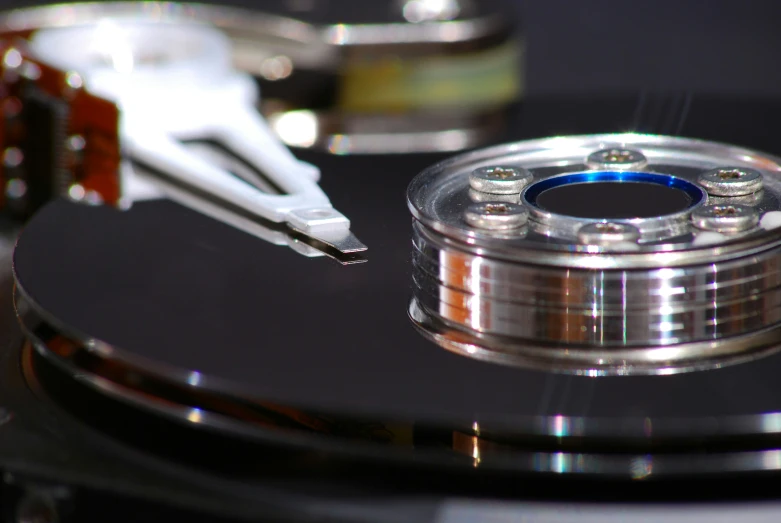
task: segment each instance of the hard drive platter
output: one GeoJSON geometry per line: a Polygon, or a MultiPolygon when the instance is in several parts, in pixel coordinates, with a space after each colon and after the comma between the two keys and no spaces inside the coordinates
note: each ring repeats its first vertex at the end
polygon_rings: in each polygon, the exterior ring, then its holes
{"type": "MultiPolygon", "coordinates": [[[[465,471],[656,480],[693,476],[720,476],[777,470],[778,402],[776,372],[779,356],[765,355],[718,368],[666,375],[575,375],[481,361],[447,351],[420,335],[406,313],[414,292],[410,217],[403,198],[411,178],[439,158],[433,156],[335,157],[306,153],[328,173],[323,182],[339,207],[352,215],[356,230],[372,247],[367,263],[343,266],[327,258],[309,259],[167,201],[139,203],[126,212],[59,201],[47,205],[25,225],[14,252],[15,300],[20,317],[31,343],[23,350],[26,375],[56,403],[68,404],[68,395],[52,383],[78,382],[84,390],[154,423],[163,418],[188,433],[342,457],[440,471],[465,471]]],[[[778,104],[661,96],[640,106],[636,98],[528,101],[518,108],[518,121],[507,141],[542,136],[618,131],[677,131],[637,119],[638,108],[682,126],[678,133],[773,150],[771,136],[756,129],[744,139],[739,135],[757,111],[780,111],[778,104]],[[714,109],[744,117],[717,131],[711,126],[714,109]],[[685,100],[691,107],[685,122],[681,111],[685,100]]]]}

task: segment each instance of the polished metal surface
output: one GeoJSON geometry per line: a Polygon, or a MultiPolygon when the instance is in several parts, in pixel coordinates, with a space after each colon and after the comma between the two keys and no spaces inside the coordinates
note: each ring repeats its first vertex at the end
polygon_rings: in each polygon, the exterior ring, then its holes
{"type": "Polygon", "coordinates": [[[606,148],[593,153],[587,158],[586,163],[591,169],[641,169],[647,164],[647,160],[643,154],[635,150],[619,148],[606,148]]]}
{"type": "Polygon", "coordinates": [[[592,223],[582,226],[578,231],[578,242],[588,245],[609,245],[620,246],[627,250],[634,249],[634,246],[640,238],[640,231],[634,226],[625,224],[609,222],[601,223],[592,223]],[[632,244],[629,246],[624,246],[619,244],[632,244]]]}
{"type": "Polygon", "coordinates": [[[736,167],[725,167],[711,170],[701,174],[698,179],[698,183],[711,195],[716,196],[740,196],[753,194],[762,190],[763,184],[763,177],[762,173],[754,169],[748,169],[736,167]]]}
{"type": "Polygon", "coordinates": [[[519,200],[519,194],[495,194],[478,191],[470,189],[468,193],[470,200],[477,203],[486,202],[503,202],[517,204],[519,200]]]}
{"type": "Polygon", "coordinates": [[[642,149],[649,162],[648,171],[678,178],[694,185],[699,174],[713,166],[741,162],[765,173],[765,189],[753,205],[763,217],[779,211],[781,160],[749,149],[699,140],[635,134],[601,135],[547,138],[485,148],[456,156],[424,170],[408,187],[409,208],[415,219],[450,241],[458,242],[461,248],[474,253],[481,253],[489,249],[493,258],[512,260],[521,259],[534,264],[586,269],[629,269],[658,267],[661,259],[667,267],[680,267],[704,262],[709,263],[764,251],[781,244],[781,230],[761,220],[759,228],[747,234],[722,240],[718,246],[696,246],[695,241],[698,231],[690,229],[687,234],[661,242],[644,243],[638,252],[619,256],[594,256],[601,251],[585,246],[574,245],[571,239],[557,239],[540,226],[541,234],[531,228],[536,224],[530,220],[527,235],[509,242],[486,236],[465,225],[461,218],[461,208],[471,202],[467,178],[468,173],[479,167],[498,163],[520,165],[530,170],[537,180],[567,173],[583,173],[585,158],[603,144],[620,142],[642,149]]]}
{"type": "Polygon", "coordinates": [[[513,167],[492,166],[478,169],[470,173],[469,180],[470,187],[476,191],[486,193],[504,195],[520,194],[523,188],[529,184],[533,178],[531,174],[527,170],[513,167]]]}
{"type": "Polygon", "coordinates": [[[695,209],[692,213],[692,224],[700,229],[725,233],[732,233],[745,231],[753,228],[759,223],[759,216],[755,209],[747,205],[735,204],[729,205],[711,205],[695,209]]]}
{"type": "Polygon", "coordinates": [[[464,213],[464,219],[466,223],[479,229],[491,230],[508,231],[519,228],[527,223],[529,214],[526,208],[518,204],[497,202],[487,202],[485,203],[476,203],[468,206],[464,213]]]}
{"type": "MultiPolygon", "coordinates": [[[[615,171],[587,171],[550,176],[538,181],[523,190],[520,199],[522,204],[529,209],[533,221],[530,227],[542,235],[559,239],[569,242],[577,240],[579,232],[583,226],[608,219],[615,223],[635,227],[640,233],[640,240],[648,244],[685,235],[690,230],[689,218],[692,211],[707,202],[707,195],[702,189],[678,177],[662,174],[639,172],[615,171]],[[562,211],[554,212],[539,204],[539,198],[547,192],[563,186],[599,183],[602,188],[607,184],[633,184],[641,181],[648,185],[664,187],[671,186],[689,194],[690,201],[686,208],[677,211],[650,216],[641,216],[629,218],[619,218],[608,216],[597,218],[566,214],[562,211]]],[[[607,196],[600,193],[593,202],[595,207],[604,208],[609,204],[603,201],[607,196]]]]}
{"type": "Polygon", "coordinates": [[[641,135],[610,135],[556,138],[512,144],[459,156],[426,170],[411,183],[408,195],[414,223],[413,277],[415,294],[409,315],[424,334],[446,348],[473,357],[504,363],[586,375],[666,374],[708,368],[749,360],[781,347],[781,240],[777,219],[781,165],[777,159],[755,152],[697,140],[641,135]],[[657,217],[616,220],[555,215],[536,208],[534,198],[528,196],[538,185],[561,180],[583,183],[584,177],[603,182],[606,173],[617,183],[633,183],[638,176],[683,188],[692,198],[687,210],[657,217]],[[536,180],[520,196],[531,215],[524,235],[493,237],[458,220],[456,210],[469,201],[468,174],[482,164],[519,166],[531,170],[536,180]],[[766,184],[762,200],[753,206],[725,205],[702,207],[708,196],[696,183],[701,174],[719,165],[738,165],[761,171],[766,184]],[[606,143],[622,143],[649,159],[644,173],[583,171],[583,162],[606,143]],[[610,225],[637,227],[640,241],[601,242],[591,236],[610,225]],[[721,224],[706,232],[692,225],[696,225],[721,224]],[[757,217],[767,217],[758,227],[757,217]]]}

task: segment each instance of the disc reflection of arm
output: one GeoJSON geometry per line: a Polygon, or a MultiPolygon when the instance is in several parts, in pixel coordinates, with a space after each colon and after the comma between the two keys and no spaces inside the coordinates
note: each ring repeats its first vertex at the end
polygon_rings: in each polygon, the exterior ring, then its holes
{"type": "Polygon", "coordinates": [[[159,194],[156,195],[147,190],[146,199],[153,199],[157,197],[166,197],[182,205],[222,222],[275,245],[288,246],[297,252],[308,257],[316,257],[325,256],[325,253],[294,239],[284,230],[276,230],[262,224],[253,216],[232,211],[215,201],[200,197],[172,183],[167,182],[140,168],[134,168],[132,175],[134,179],[133,187],[146,189],[148,187],[159,194]]]}
{"type": "Polygon", "coordinates": [[[130,157],[183,184],[213,194],[258,217],[288,226],[343,253],[358,252],[367,249],[349,232],[350,221],[331,206],[329,199],[316,183],[320,173],[316,167],[298,160],[273,135],[264,121],[255,111],[257,92],[252,78],[231,68],[230,43],[217,29],[193,24],[154,25],[130,19],[113,21],[110,32],[102,23],[91,27],[72,27],[42,30],[34,35],[31,46],[40,56],[57,66],[85,74],[87,88],[117,103],[122,111],[121,134],[124,149],[130,157]],[[181,140],[218,140],[271,179],[285,193],[276,195],[266,193],[188,151],[181,140]]]}

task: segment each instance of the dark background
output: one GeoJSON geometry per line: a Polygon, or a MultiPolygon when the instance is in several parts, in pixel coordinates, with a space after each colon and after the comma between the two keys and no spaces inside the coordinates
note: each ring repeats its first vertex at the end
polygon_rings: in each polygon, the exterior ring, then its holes
{"type": "Polygon", "coordinates": [[[521,2],[508,1],[523,18],[528,41],[528,92],[590,92],[602,90],[689,90],[712,93],[739,93],[745,95],[781,95],[781,2],[770,0],[735,1],[731,0],[689,1],[663,0],[641,1],[593,0],[579,1],[557,0],[532,0],[521,2]]]}

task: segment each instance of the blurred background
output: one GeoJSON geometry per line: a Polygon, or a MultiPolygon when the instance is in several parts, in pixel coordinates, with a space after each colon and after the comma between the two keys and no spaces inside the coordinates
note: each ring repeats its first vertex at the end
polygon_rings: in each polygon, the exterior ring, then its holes
{"type": "MultiPolygon", "coordinates": [[[[694,131],[683,129],[695,93],[698,111],[705,111],[702,100],[711,99],[708,111],[721,122],[729,118],[728,104],[750,124],[739,135],[767,134],[756,127],[760,119],[772,120],[767,109],[772,106],[781,112],[781,31],[781,3],[777,0],[655,0],[650,2],[605,0],[232,0],[203,2],[214,5],[200,18],[221,27],[232,40],[235,66],[255,76],[261,88],[259,108],[279,138],[289,147],[330,151],[335,154],[450,152],[519,137],[505,132],[519,127],[509,119],[519,116],[517,101],[524,98],[550,115],[556,110],[571,114],[561,100],[592,107],[596,97],[618,100],[622,92],[636,111],[632,120],[613,122],[609,128],[675,134],[694,131]],[[225,6],[251,8],[262,14],[254,17],[225,6]]],[[[195,8],[175,2],[144,5],[151,17],[174,14],[187,18],[195,8]]],[[[0,0],[0,10],[53,2],[37,0],[0,0]]],[[[56,9],[48,22],[54,25],[73,22],[67,9],[56,9]]],[[[565,124],[538,128],[537,133],[565,134],[573,131],[565,124]]]]}
{"type": "MultiPolygon", "coordinates": [[[[781,94],[781,2],[774,0],[664,0],[642,1],[602,0],[480,0],[480,4],[495,4],[520,21],[526,36],[527,51],[525,91],[530,95],[549,93],[592,93],[596,91],[691,90],[699,92],[763,96],[781,94]]],[[[302,7],[313,3],[315,9],[335,18],[380,15],[387,11],[392,0],[235,0],[229,3],[259,8],[302,7]]]]}
{"type": "Polygon", "coordinates": [[[527,0],[522,2],[507,0],[506,4],[523,19],[527,42],[527,93],[586,93],[604,90],[690,90],[710,93],[752,95],[781,95],[781,2],[770,0],[712,0],[708,1],[676,0],[632,1],[606,0],[571,1],[565,0],[527,0]]]}
{"type": "MultiPolygon", "coordinates": [[[[757,96],[781,94],[781,2],[774,0],[663,0],[643,1],[609,0],[479,0],[480,4],[494,4],[522,22],[526,36],[527,50],[525,92],[530,95],[549,93],[592,93],[596,91],[685,90],[712,93],[757,96]]],[[[383,17],[395,0],[230,0],[211,3],[238,5],[273,11],[311,11],[322,17],[348,22],[362,18],[383,17]]],[[[0,9],[45,3],[33,0],[0,0],[0,9]]]]}

